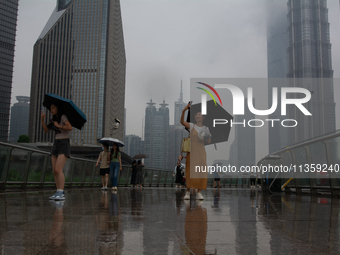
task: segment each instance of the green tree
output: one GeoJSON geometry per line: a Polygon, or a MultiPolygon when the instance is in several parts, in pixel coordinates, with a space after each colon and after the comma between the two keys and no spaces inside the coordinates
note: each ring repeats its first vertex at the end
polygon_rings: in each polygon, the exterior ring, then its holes
{"type": "Polygon", "coordinates": [[[19,143],[29,143],[30,142],[30,138],[26,135],[20,135],[18,140],[16,141],[19,143]]]}

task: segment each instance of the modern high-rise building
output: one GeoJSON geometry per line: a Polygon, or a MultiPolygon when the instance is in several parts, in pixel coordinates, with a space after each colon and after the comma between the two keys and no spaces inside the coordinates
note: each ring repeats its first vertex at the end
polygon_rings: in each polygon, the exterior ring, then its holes
{"type": "MultiPolygon", "coordinates": [[[[181,153],[181,151],[182,139],[189,136],[189,132],[181,125],[170,125],[169,130],[169,165],[170,169],[175,167],[177,163],[178,157],[181,153]]],[[[185,164],[185,159],[181,162],[185,164]]]]}
{"type": "Polygon", "coordinates": [[[18,0],[0,0],[0,22],[1,26],[0,33],[0,98],[0,140],[8,141],[9,124],[10,118],[10,110],[11,94],[13,71],[15,45],[16,29],[17,25],[18,5],[18,0]]]}
{"type": "Polygon", "coordinates": [[[26,96],[16,96],[16,99],[19,101],[11,107],[10,132],[9,141],[12,142],[17,142],[18,139],[20,135],[28,135],[29,110],[29,104],[30,98],[26,96]]]}
{"type": "Polygon", "coordinates": [[[168,169],[169,167],[168,163],[169,143],[169,110],[168,105],[164,101],[157,110],[154,104],[151,99],[145,110],[145,117],[144,150],[148,157],[145,161],[145,165],[152,168],[161,169],[168,169]]]}
{"type": "Polygon", "coordinates": [[[175,102],[174,107],[174,125],[181,125],[180,123],[180,119],[182,111],[186,105],[183,100],[183,94],[182,79],[181,81],[180,96],[178,100],[178,101],[175,102]]]}
{"type": "MultiPolygon", "coordinates": [[[[302,87],[308,89],[312,94],[312,99],[304,105],[311,112],[312,116],[306,116],[296,107],[292,107],[288,108],[288,115],[290,119],[295,119],[298,123],[297,128],[289,128],[288,139],[289,144],[295,143],[301,141],[330,132],[335,130],[335,109],[331,52],[330,31],[328,17],[327,0],[310,0],[306,1],[288,0],[288,12],[287,16],[288,22],[288,46],[287,50],[288,58],[288,64],[287,77],[289,81],[289,86],[294,87],[302,87]]],[[[297,98],[299,95],[291,95],[297,98]]]]}
{"type": "MultiPolygon", "coordinates": [[[[126,62],[120,5],[120,0],[58,0],[56,7],[34,46],[32,73],[29,133],[32,142],[47,142],[53,140],[53,132],[44,133],[40,121],[40,113],[45,93],[53,93],[71,100],[84,112],[87,118],[87,122],[81,131],[74,129],[71,135],[71,144],[96,144],[98,139],[112,135],[113,137],[123,140],[125,131],[123,127],[124,119],[125,78],[126,62]],[[114,131],[115,117],[121,121],[120,127],[114,131]]],[[[52,118],[49,113],[48,118],[52,118]]]]}
{"type": "MultiPolygon", "coordinates": [[[[176,166],[178,157],[181,153],[181,148],[182,140],[184,137],[188,137],[188,132],[180,123],[180,118],[183,110],[186,105],[183,100],[183,90],[182,79],[181,81],[180,96],[178,100],[174,103],[174,125],[170,125],[169,130],[169,167],[170,169],[176,166]]],[[[185,160],[183,160],[182,163],[185,163],[185,160]]],[[[185,114],[185,118],[186,120],[186,116],[185,114]]]]}
{"type": "Polygon", "coordinates": [[[133,157],[138,154],[145,154],[144,151],[144,141],[141,140],[141,137],[140,137],[136,135],[126,135],[125,137],[124,144],[125,144],[124,148],[124,152],[130,156],[131,157],[133,157]]]}
{"type": "MultiPolygon", "coordinates": [[[[268,84],[268,101],[269,109],[272,104],[272,92],[274,87],[278,88],[278,93],[280,93],[282,87],[288,87],[286,78],[287,70],[287,45],[288,37],[287,30],[288,26],[287,15],[287,1],[279,0],[267,0],[266,4],[267,24],[267,62],[268,84]]],[[[269,126],[269,153],[275,152],[282,148],[286,147],[288,144],[288,135],[287,128],[285,128],[280,125],[273,127],[269,126]]],[[[276,111],[270,115],[270,119],[282,119],[280,108],[278,107],[276,111]]]]}

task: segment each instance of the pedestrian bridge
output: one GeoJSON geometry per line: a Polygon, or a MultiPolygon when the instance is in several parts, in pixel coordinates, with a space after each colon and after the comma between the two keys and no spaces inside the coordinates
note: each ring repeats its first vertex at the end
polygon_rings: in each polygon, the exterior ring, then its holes
{"type": "Polygon", "coordinates": [[[196,201],[196,193],[192,191],[190,201],[183,201],[185,190],[173,188],[174,180],[172,171],[144,169],[145,183],[144,188],[134,189],[129,187],[131,172],[130,166],[124,166],[119,181],[118,192],[100,191],[100,177],[94,161],[72,157],[68,159],[64,169],[66,179],[65,202],[49,201],[48,197],[53,193],[54,183],[49,153],[20,146],[0,142],[0,254],[340,254],[339,196],[340,186],[340,172],[335,170],[325,172],[317,171],[317,164],[335,166],[340,164],[340,130],[332,133],[293,145],[267,156],[258,162],[258,166],[286,166],[291,170],[293,166],[314,166],[315,171],[259,173],[258,177],[262,180],[260,188],[250,188],[248,179],[221,179],[222,189],[212,188],[213,179],[209,179],[208,189],[202,192],[205,201],[196,201]]]}
{"type": "Polygon", "coordinates": [[[98,188],[74,188],[65,190],[66,202],[51,202],[47,199],[53,192],[45,189],[26,191],[20,190],[0,193],[0,254],[206,254],[340,254],[340,244],[339,200],[333,198],[281,193],[269,195],[257,189],[243,188],[229,188],[217,189],[209,188],[202,193],[205,199],[202,203],[195,199],[195,193],[191,193],[191,201],[183,201],[185,190],[172,188],[156,187],[137,189],[119,187],[117,192],[103,191],[98,188]]]}

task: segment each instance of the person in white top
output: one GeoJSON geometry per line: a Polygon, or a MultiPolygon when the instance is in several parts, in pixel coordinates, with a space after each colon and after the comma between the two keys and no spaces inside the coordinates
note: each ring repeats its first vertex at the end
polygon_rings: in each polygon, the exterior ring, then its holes
{"type": "Polygon", "coordinates": [[[55,139],[51,153],[52,157],[52,164],[55,182],[56,183],[57,191],[54,195],[49,198],[52,200],[65,200],[64,191],[65,177],[63,173],[63,169],[67,159],[70,155],[70,151],[69,132],[73,129],[70,123],[67,118],[67,116],[62,113],[62,108],[55,103],[50,106],[50,111],[53,116],[53,118],[47,126],[45,122],[46,115],[42,110],[41,115],[41,121],[43,129],[46,133],[52,130],[55,132],[55,139]]]}
{"type": "Polygon", "coordinates": [[[190,109],[191,105],[190,103],[182,110],[181,120],[181,124],[186,128],[190,130],[190,134],[191,152],[187,153],[186,160],[186,166],[185,171],[187,190],[186,194],[183,199],[187,200],[190,199],[190,189],[197,189],[196,199],[205,200],[200,190],[206,190],[207,186],[207,172],[196,173],[190,171],[190,164],[193,168],[196,166],[206,166],[206,157],[205,144],[211,144],[211,135],[208,127],[204,126],[203,122],[205,118],[200,112],[195,113],[194,117],[196,122],[195,124],[184,121],[184,115],[186,110],[190,109]]]}

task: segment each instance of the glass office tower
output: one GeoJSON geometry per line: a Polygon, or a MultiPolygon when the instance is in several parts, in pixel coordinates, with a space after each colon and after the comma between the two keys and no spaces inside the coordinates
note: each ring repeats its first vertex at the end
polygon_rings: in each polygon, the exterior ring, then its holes
{"type": "Polygon", "coordinates": [[[288,140],[289,144],[295,143],[301,141],[330,132],[335,130],[335,109],[331,52],[330,33],[330,25],[328,19],[328,15],[327,0],[289,0],[287,4],[288,10],[288,46],[287,50],[288,56],[288,63],[287,78],[289,78],[289,86],[306,88],[312,93],[312,99],[304,105],[313,115],[307,117],[296,107],[287,110],[289,118],[297,120],[299,124],[296,128],[289,129],[288,140]]]}
{"type": "Polygon", "coordinates": [[[18,0],[0,0],[0,67],[0,140],[8,141],[8,137],[10,109],[11,93],[12,82],[13,68],[14,58],[15,42],[17,22],[18,8],[18,0]]]}
{"type": "Polygon", "coordinates": [[[32,142],[46,142],[54,140],[52,132],[44,134],[40,121],[40,113],[45,93],[53,93],[71,100],[84,112],[87,118],[87,122],[81,131],[74,129],[71,136],[71,144],[96,144],[98,139],[111,135],[123,141],[124,129],[122,124],[118,130],[113,130],[115,117],[124,123],[125,75],[126,63],[120,4],[119,0],[59,0],[55,9],[34,46],[32,74],[29,134],[32,142]]]}

